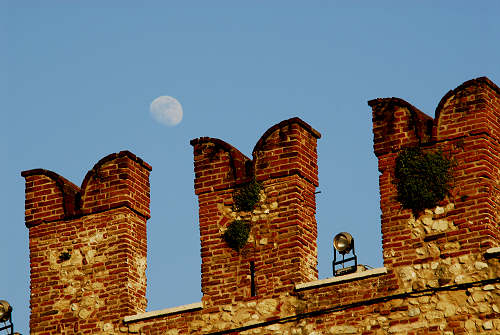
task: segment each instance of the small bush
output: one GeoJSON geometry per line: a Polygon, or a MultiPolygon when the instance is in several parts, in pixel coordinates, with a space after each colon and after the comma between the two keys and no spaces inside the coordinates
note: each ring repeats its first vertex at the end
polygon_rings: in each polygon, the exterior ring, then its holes
{"type": "Polygon", "coordinates": [[[233,197],[234,201],[234,206],[236,210],[241,211],[250,211],[254,209],[255,205],[259,202],[260,198],[261,184],[254,180],[248,183],[243,186],[237,191],[236,190],[233,197]]]}
{"type": "Polygon", "coordinates": [[[230,224],[228,228],[224,234],[224,238],[230,247],[237,251],[244,247],[248,240],[250,231],[250,224],[244,221],[240,220],[235,220],[230,224]]]}
{"type": "Polygon", "coordinates": [[[424,153],[419,147],[404,149],[400,152],[396,160],[395,173],[398,196],[398,201],[402,204],[404,208],[411,209],[416,212],[422,211],[423,209],[435,207],[448,193],[452,186],[453,178],[451,170],[453,165],[451,160],[445,157],[441,151],[436,151],[424,153]]]}

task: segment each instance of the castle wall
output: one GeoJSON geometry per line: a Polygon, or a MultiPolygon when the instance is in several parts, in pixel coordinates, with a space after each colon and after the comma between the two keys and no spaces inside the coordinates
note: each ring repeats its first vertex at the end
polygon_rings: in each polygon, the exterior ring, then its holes
{"type": "Polygon", "coordinates": [[[282,334],[294,335],[345,334],[492,334],[500,333],[500,254],[499,231],[500,207],[500,89],[485,77],[465,82],[445,95],[436,109],[436,118],[432,119],[407,102],[398,98],[378,99],[368,102],[373,111],[374,150],[379,162],[381,222],[384,267],[318,280],[316,267],[317,261],[314,189],[318,186],[316,142],[320,134],[300,119],[285,120],[266,131],[256,145],[251,160],[227,143],[217,139],[201,138],[191,141],[194,149],[195,192],[198,196],[202,266],[202,302],[170,309],[144,312],[145,226],[148,216],[148,166],[129,153],[112,156],[94,169],[81,191],[63,178],[43,170],[26,171],[26,223],[29,228],[32,275],[32,332],[36,334],[72,333],[68,327],[74,326],[81,333],[128,334],[282,334]],[[441,151],[452,160],[454,180],[450,193],[434,207],[418,211],[404,208],[398,200],[395,172],[396,157],[404,148],[417,146],[426,152],[441,151]],[[246,220],[251,226],[248,243],[239,251],[231,249],[222,236],[233,220],[246,220]],[[235,207],[235,195],[244,185],[254,180],[262,184],[258,202],[253,210],[243,211],[235,207]],[[124,252],[117,263],[118,272],[104,266],[115,256],[112,243],[117,243],[124,252]],[[124,159],[133,173],[118,173],[118,180],[114,161],[124,159]],[[114,291],[115,298],[104,296],[100,284],[114,291]],[[63,261],[59,258],[65,250],[71,250],[71,258],[63,261]],[[113,192],[112,181],[125,192],[113,192]],[[115,273],[125,277],[118,285],[115,273]]]}

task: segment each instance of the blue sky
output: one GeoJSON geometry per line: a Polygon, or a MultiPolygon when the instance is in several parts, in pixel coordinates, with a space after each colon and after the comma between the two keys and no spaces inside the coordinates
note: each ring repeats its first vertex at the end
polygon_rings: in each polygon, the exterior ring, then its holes
{"type": "Polygon", "coordinates": [[[5,1],[0,5],[1,41],[5,48],[0,51],[2,78],[0,89],[2,117],[1,146],[2,153],[0,202],[3,217],[0,223],[0,299],[8,300],[14,307],[14,324],[18,331],[28,335],[29,295],[28,232],[24,225],[24,181],[20,174],[23,169],[42,168],[52,170],[79,185],[88,170],[104,155],[129,149],[154,167],[151,176],[151,218],[148,223],[148,311],[200,301],[200,266],[197,203],[193,190],[192,138],[207,136],[224,139],[249,156],[257,140],[270,127],[283,119],[298,116],[323,134],[318,143],[320,184],[318,197],[319,261],[320,279],[331,276],[332,238],[337,232],[350,231],[355,239],[359,262],[377,267],[382,265],[377,162],[372,150],[371,111],[366,101],[378,97],[401,97],[431,116],[443,94],[469,79],[485,75],[500,85],[500,3],[496,1],[421,1],[403,4],[399,1],[356,2],[334,1],[157,1],[5,1]],[[167,127],[155,121],[149,113],[149,104],[160,95],[174,96],[183,105],[183,121],[175,127],[167,127]]]}

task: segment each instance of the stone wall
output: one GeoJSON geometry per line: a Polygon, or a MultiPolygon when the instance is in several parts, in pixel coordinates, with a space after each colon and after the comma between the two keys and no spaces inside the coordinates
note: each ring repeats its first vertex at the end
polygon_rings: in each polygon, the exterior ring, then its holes
{"type": "MultiPolygon", "coordinates": [[[[457,280],[444,285],[434,285],[435,276],[428,277],[428,272],[423,272],[413,267],[402,269],[400,273],[380,273],[363,277],[361,273],[357,273],[350,280],[326,283],[319,281],[310,283],[304,288],[297,285],[295,289],[277,298],[257,298],[211,308],[161,315],[154,317],[134,320],[127,323],[122,329],[123,333],[160,334],[305,334],[311,335],[326,334],[496,334],[500,330],[499,313],[500,300],[499,263],[496,257],[476,259],[463,257],[453,271],[456,278],[464,274],[472,279],[467,281],[457,280]],[[421,280],[425,283],[424,287],[415,289],[411,283],[421,280]]],[[[439,265],[430,264],[421,267],[435,274],[439,274],[439,265]]]]}

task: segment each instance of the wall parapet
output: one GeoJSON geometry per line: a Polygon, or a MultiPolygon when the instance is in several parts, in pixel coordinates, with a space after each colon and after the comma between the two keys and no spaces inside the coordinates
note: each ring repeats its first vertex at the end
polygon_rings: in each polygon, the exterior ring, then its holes
{"type": "Polygon", "coordinates": [[[127,316],[123,319],[124,323],[135,322],[152,318],[166,316],[179,313],[191,311],[199,310],[203,308],[202,302],[198,302],[164,309],[146,312],[134,315],[127,316]]]}
{"type": "Polygon", "coordinates": [[[312,289],[318,287],[327,286],[354,280],[375,276],[385,274],[387,274],[387,268],[383,267],[379,268],[376,268],[344,275],[313,281],[305,283],[295,284],[295,290],[299,291],[300,290],[312,289]]]}

